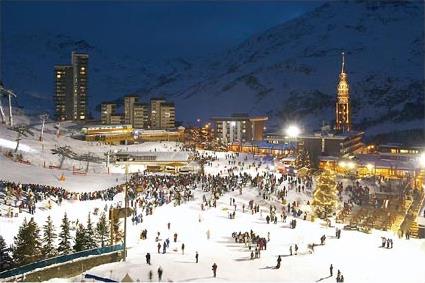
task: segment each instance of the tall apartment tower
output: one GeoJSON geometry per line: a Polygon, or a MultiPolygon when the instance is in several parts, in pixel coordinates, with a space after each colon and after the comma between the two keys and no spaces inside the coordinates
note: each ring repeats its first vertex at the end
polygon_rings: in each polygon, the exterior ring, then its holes
{"type": "Polygon", "coordinates": [[[344,69],[345,60],[344,53],[342,53],[342,63],[341,72],[339,76],[339,82],[337,88],[336,116],[336,120],[335,129],[343,132],[347,132],[351,130],[351,109],[349,91],[349,87],[347,75],[344,69]]]}
{"type": "Polygon", "coordinates": [[[88,54],[72,52],[71,65],[55,65],[55,92],[56,114],[57,120],[61,121],[65,120],[82,121],[87,120],[88,112],[88,54]]]}
{"type": "Polygon", "coordinates": [[[55,65],[55,91],[56,117],[58,121],[71,120],[73,119],[73,73],[72,66],[68,65],[55,65]]]}
{"type": "Polygon", "coordinates": [[[133,125],[134,123],[134,104],[138,102],[138,96],[126,96],[124,99],[124,120],[125,124],[129,124],[133,125]]]}
{"type": "Polygon", "coordinates": [[[165,99],[161,98],[151,98],[150,103],[150,114],[151,128],[154,129],[161,129],[161,103],[165,103],[165,99]]]}
{"type": "Polygon", "coordinates": [[[164,102],[160,104],[160,128],[163,129],[168,129],[175,128],[175,107],[174,103],[170,102],[164,102]]]}
{"type": "Polygon", "coordinates": [[[73,88],[74,99],[73,103],[74,111],[74,121],[85,121],[88,117],[88,91],[87,93],[88,85],[88,54],[72,52],[73,79],[73,88]]]}
{"type": "Polygon", "coordinates": [[[112,124],[111,120],[111,116],[115,115],[116,108],[116,104],[114,103],[110,103],[106,102],[101,104],[101,123],[104,124],[112,124]]]}
{"type": "Polygon", "coordinates": [[[137,129],[148,129],[149,127],[149,105],[146,103],[135,103],[133,107],[133,127],[137,129]]]}

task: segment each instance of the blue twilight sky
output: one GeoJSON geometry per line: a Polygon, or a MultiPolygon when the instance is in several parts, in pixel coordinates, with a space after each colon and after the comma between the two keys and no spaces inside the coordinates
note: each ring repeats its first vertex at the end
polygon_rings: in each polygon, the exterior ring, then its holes
{"type": "Polygon", "coordinates": [[[187,57],[200,56],[223,50],[239,43],[251,35],[281,23],[304,13],[321,4],[319,1],[264,1],[258,2],[250,1],[246,2],[238,1],[173,1],[169,2],[147,1],[7,1],[1,0],[1,33],[3,39],[7,39],[8,35],[15,33],[42,33],[49,32],[58,33],[59,27],[62,33],[85,39],[107,50],[123,51],[133,54],[142,53],[148,58],[152,59],[182,56],[187,57]]]}

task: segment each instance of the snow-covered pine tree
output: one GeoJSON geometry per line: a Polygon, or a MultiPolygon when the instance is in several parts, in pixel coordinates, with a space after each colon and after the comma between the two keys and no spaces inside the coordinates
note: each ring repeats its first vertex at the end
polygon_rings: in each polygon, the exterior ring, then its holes
{"type": "Polygon", "coordinates": [[[91,215],[90,213],[88,214],[87,225],[85,229],[85,241],[84,245],[85,249],[92,249],[97,247],[95,236],[95,232],[94,229],[93,224],[91,221],[91,215]]]}
{"type": "Polygon", "coordinates": [[[106,242],[107,244],[109,241],[109,235],[110,231],[109,228],[109,224],[106,218],[106,216],[105,212],[103,212],[100,217],[98,222],[96,226],[96,239],[98,246],[104,247],[106,242]]]}
{"type": "Polygon", "coordinates": [[[48,216],[46,223],[43,227],[43,242],[42,253],[44,258],[48,258],[53,257],[57,255],[57,250],[55,246],[55,240],[57,236],[55,232],[55,227],[54,227],[50,216],[48,216]]]}
{"type": "Polygon", "coordinates": [[[15,238],[15,242],[13,250],[13,259],[17,265],[24,265],[35,261],[41,258],[41,244],[39,238],[39,233],[40,231],[36,223],[32,217],[28,223],[25,218],[22,225],[19,229],[18,234],[15,238]]]}
{"type": "Polygon", "coordinates": [[[84,226],[81,224],[79,224],[76,230],[75,241],[75,243],[73,247],[74,251],[77,252],[85,250],[86,238],[86,232],[84,226]]]}
{"type": "Polygon", "coordinates": [[[60,242],[59,240],[58,250],[59,254],[68,254],[72,252],[71,244],[70,225],[69,221],[65,212],[63,220],[62,218],[61,231],[59,235],[60,242]]]}
{"type": "Polygon", "coordinates": [[[0,272],[12,268],[14,264],[13,261],[12,256],[11,258],[10,251],[11,249],[8,248],[4,239],[0,234],[0,272]]]}

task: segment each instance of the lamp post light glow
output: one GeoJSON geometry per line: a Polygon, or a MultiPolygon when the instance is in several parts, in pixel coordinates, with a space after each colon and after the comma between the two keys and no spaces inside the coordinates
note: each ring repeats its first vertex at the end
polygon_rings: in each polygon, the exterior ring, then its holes
{"type": "Polygon", "coordinates": [[[366,163],[366,168],[370,171],[372,171],[374,166],[372,165],[374,164],[369,163],[367,165],[366,163]]]}
{"type": "Polygon", "coordinates": [[[425,168],[425,152],[424,152],[420,155],[419,159],[419,163],[420,167],[425,168]]]}
{"type": "Polygon", "coordinates": [[[301,131],[300,130],[297,126],[293,125],[289,126],[286,130],[286,134],[291,138],[297,138],[299,135],[301,131]]]}

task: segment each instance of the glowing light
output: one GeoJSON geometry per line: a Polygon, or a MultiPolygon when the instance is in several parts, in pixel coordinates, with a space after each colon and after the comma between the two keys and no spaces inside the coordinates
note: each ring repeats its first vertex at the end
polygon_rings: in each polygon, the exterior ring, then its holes
{"type": "Polygon", "coordinates": [[[374,165],[370,163],[368,163],[367,165],[366,163],[366,168],[370,171],[372,171],[374,167],[374,165]]]}
{"type": "Polygon", "coordinates": [[[339,166],[345,168],[347,165],[345,161],[341,161],[340,163],[339,161],[339,166]]]}
{"type": "Polygon", "coordinates": [[[420,155],[419,159],[419,163],[421,167],[425,168],[425,152],[424,152],[420,155]]]}
{"type": "Polygon", "coordinates": [[[347,162],[347,167],[350,169],[354,169],[355,167],[355,163],[350,161],[351,162],[347,162]]]}
{"type": "Polygon", "coordinates": [[[293,125],[292,125],[287,128],[286,133],[289,137],[294,138],[298,137],[301,131],[300,130],[297,126],[293,125]]]}

